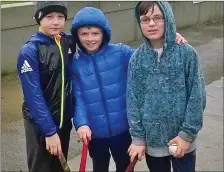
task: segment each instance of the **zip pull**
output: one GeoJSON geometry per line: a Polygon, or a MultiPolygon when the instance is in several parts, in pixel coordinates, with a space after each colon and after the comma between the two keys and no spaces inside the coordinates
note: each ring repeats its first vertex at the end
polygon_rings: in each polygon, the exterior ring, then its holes
{"type": "Polygon", "coordinates": [[[158,54],[157,62],[160,63],[161,61],[161,59],[159,55],[158,54]]]}
{"type": "Polygon", "coordinates": [[[61,37],[61,35],[56,35],[55,38],[56,43],[60,43],[61,37]]]}
{"type": "Polygon", "coordinates": [[[160,56],[158,52],[156,52],[157,54],[157,63],[160,63],[161,61],[161,54],[160,56]]]}

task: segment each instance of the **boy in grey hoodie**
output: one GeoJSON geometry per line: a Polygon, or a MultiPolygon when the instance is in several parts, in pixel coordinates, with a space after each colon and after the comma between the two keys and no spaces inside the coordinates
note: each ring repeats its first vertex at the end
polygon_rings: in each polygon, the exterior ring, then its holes
{"type": "Polygon", "coordinates": [[[197,134],[202,127],[203,116],[202,116],[206,102],[204,79],[200,65],[199,58],[194,48],[187,44],[176,44],[175,39],[176,27],[172,10],[168,2],[145,2],[138,3],[135,9],[136,18],[140,26],[141,31],[144,37],[144,42],[133,55],[129,62],[127,93],[127,105],[128,119],[130,127],[130,131],[132,138],[132,143],[128,151],[132,162],[136,155],[140,159],[145,154],[148,167],[151,172],[170,172],[172,163],[174,172],[190,172],[195,171],[196,147],[196,140],[197,134]],[[177,151],[172,155],[169,151],[168,146],[172,144],[177,144],[177,151]]]}

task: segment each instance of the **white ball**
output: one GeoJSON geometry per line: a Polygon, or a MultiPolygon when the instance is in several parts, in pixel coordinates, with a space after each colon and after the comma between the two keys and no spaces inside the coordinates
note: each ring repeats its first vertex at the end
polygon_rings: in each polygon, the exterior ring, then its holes
{"type": "Polygon", "coordinates": [[[177,144],[173,144],[169,146],[169,152],[173,155],[175,155],[176,152],[178,147],[177,144]]]}

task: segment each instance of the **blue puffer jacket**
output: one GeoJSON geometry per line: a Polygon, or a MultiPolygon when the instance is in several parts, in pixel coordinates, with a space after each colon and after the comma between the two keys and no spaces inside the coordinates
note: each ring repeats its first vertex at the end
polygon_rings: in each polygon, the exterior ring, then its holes
{"type": "Polygon", "coordinates": [[[73,20],[71,31],[73,38],[77,38],[77,28],[88,25],[96,25],[102,28],[104,33],[104,37],[103,44],[99,50],[92,54],[88,54],[78,41],[77,43],[80,49],[79,54],[73,61],[73,84],[75,88],[76,106],[75,113],[73,118],[76,129],[83,125],[87,125],[91,128],[92,134],[92,138],[106,138],[120,134],[128,130],[129,128],[127,120],[126,105],[126,96],[127,66],[130,58],[134,51],[128,46],[120,43],[118,44],[111,44],[109,43],[111,36],[111,29],[108,21],[102,12],[98,9],[91,7],[86,7],[77,13],[73,20]]]}

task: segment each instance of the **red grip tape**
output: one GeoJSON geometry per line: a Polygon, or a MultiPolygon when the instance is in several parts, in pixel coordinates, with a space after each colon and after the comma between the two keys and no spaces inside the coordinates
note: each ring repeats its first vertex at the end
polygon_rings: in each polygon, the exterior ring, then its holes
{"type": "Polygon", "coordinates": [[[82,152],[81,156],[81,160],[80,165],[79,172],[85,172],[86,170],[86,163],[87,159],[88,147],[88,143],[86,146],[85,143],[83,143],[82,152]]]}
{"type": "Polygon", "coordinates": [[[132,163],[130,163],[125,171],[126,172],[133,172],[134,170],[134,168],[138,160],[137,156],[132,163]]]}

